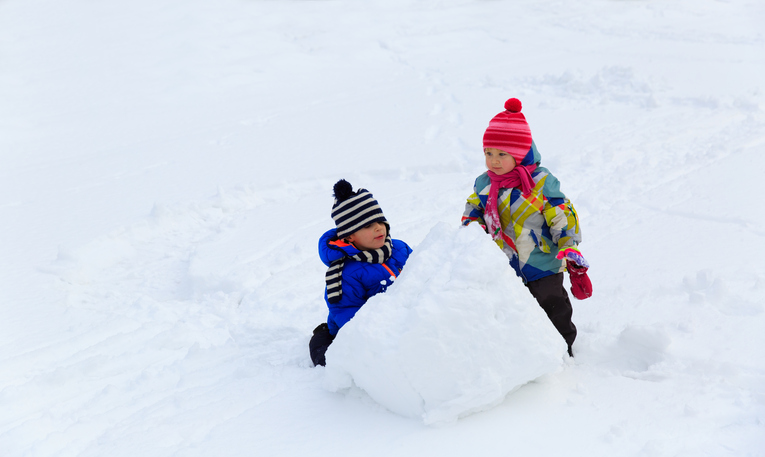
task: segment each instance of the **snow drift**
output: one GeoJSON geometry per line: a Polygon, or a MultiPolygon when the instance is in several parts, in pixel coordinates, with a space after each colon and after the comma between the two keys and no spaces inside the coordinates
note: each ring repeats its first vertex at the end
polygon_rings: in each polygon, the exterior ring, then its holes
{"type": "Polygon", "coordinates": [[[327,353],[325,387],[334,392],[358,386],[387,409],[405,416],[421,417],[426,424],[444,423],[496,405],[510,392],[543,375],[558,370],[564,359],[566,344],[509,266],[506,257],[478,227],[458,228],[441,223],[434,227],[414,252],[396,285],[386,293],[373,297],[341,331],[327,353]]]}

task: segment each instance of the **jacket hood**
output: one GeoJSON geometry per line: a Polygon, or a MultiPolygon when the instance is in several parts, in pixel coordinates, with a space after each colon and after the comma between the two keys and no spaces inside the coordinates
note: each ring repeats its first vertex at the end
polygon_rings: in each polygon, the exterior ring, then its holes
{"type": "Polygon", "coordinates": [[[533,140],[530,148],[527,154],[521,162],[520,165],[525,166],[535,164],[539,165],[541,162],[541,155],[538,151],[536,146],[533,140]]]}
{"type": "Polygon", "coordinates": [[[333,228],[324,233],[321,237],[318,244],[319,256],[323,263],[328,267],[333,262],[347,256],[352,256],[361,252],[352,245],[339,246],[335,244],[331,244],[332,241],[337,241],[337,229],[333,228]]]}

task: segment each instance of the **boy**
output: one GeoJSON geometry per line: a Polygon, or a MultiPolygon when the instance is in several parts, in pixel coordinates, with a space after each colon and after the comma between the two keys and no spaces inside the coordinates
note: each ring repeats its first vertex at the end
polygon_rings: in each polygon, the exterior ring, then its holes
{"type": "Polygon", "coordinates": [[[340,328],[351,319],[370,297],[383,292],[392,284],[403,268],[412,250],[405,242],[391,238],[389,225],[378,203],[367,189],[353,190],[351,184],[341,179],[334,186],[335,201],[331,213],[337,227],[326,232],[319,240],[319,254],[322,261],[329,267],[326,274],[325,300],[329,310],[328,321],[317,326],[309,343],[310,354],[314,365],[326,365],[325,353],[340,328]]]}
{"type": "Polygon", "coordinates": [[[573,308],[563,285],[563,272],[568,268],[574,296],[578,299],[588,298],[592,292],[592,286],[586,272],[589,266],[576,247],[581,240],[578,217],[572,204],[559,189],[561,183],[545,168],[540,166],[541,158],[534,143],[519,100],[511,97],[505,104],[506,110],[493,117],[484,135],[483,142],[487,171],[476,179],[473,193],[468,199],[462,219],[463,226],[477,220],[508,257],[512,266],[567,343],[569,356],[573,357],[572,345],[578,333],[572,319],[573,308]]]}

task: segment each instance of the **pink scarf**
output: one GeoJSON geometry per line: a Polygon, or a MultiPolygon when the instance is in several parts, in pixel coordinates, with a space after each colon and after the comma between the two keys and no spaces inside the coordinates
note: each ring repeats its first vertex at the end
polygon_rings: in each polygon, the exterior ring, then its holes
{"type": "Polygon", "coordinates": [[[530,173],[536,169],[536,164],[526,166],[517,166],[509,172],[502,175],[498,175],[490,170],[488,172],[491,182],[488,199],[484,214],[484,219],[487,225],[488,230],[494,240],[500,240],[502,231],[498,209],[498,196],[500,188],[519,188],[525,198],[528,196],[536,185],[530,173]]]}

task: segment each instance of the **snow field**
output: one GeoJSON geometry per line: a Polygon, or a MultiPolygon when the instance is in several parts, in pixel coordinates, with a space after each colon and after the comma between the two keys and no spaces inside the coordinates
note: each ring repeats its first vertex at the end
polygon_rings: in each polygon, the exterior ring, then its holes
{"type": "MultiPolygon", "coordinates": [[[[760,456],[765,448],[765,270],[762,265],[763,216],[757,205],[765,146],[763,5],[750,1],[588,2],[371,1],[367,2],[134,2],[130,5],[8,0],[0,5],[0,151],[1,274],[0,365],[0,454],[15,456],[369,455],[508,455],[760,456]],[[329,370],[311,368],[306,349],[310,332],[327,313],[321,298],[325,268],[316,256],[316,239],[330,226],[331,186],[340,176],[373,192],[392,224],[393,234],[433,260],[406,272],[379,302],[397,302],[353,326],[376,331],[400,329],[381,312],[423,314],[416,336],[424,338],[468,324],[486,330],[504,308],[523,304],[520,283],[482,284],[477,293],[502,287],[520,300],[477,304],[486,318],[455,319],[461,309],[449,299],[443,316],[434,302],[414,301],[415,281],[432,277],[432,300],[464,279],[512,273],[452,262],[468,232],[455,229],[474,178],[481,172],[480,139],[487,122],[510,96],[519,97],[544,160],[580,213],[595,296],[575,304],[576,358],[519,387],[497,382],[482,401],[470,389],[479,373],[461,373],[458,388],[408,359],[393,380],[410,373],[425,389],[422,398],[394,396],[384,377],[369,376],[393,360],[362,370],[358,359],[344,368],[371,391],[353,388],[327,392],[329,370]],[[425,327],[426,316],[445,319],[441,326],[425,327]],[[429,248],[427,243],[458,249],[449,254],[429,248]],[[389,412],[400,407],[417,419],[389,412]]],[[[460,348],[466,351],[479,346],[478,334],[460,348]]],[[[497,360],[499,344],[480,356],[497,360]]],[[[404,340],[412,355],[426,349],[404,340]]],[[[394,350],[383,337],[369,342],[394,350]]]]}

